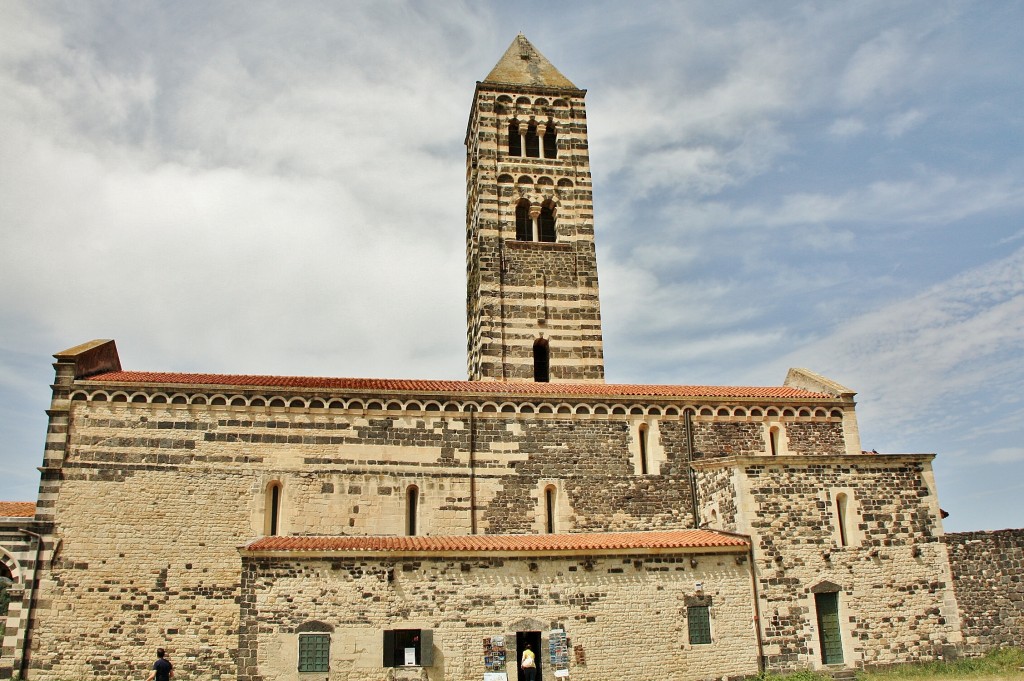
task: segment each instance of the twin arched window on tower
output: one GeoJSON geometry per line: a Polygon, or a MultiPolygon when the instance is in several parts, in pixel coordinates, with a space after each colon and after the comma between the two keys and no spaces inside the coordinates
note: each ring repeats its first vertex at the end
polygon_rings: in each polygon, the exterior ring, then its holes
{"type": "Polygon", "coordinates": [[[523,198],[516,206],[516,240],[525,241],[556,242],[556,226],[554,206],[550,201],[544,201],[537,216],[531,215],[530,202],[523,198]]]}
{"type": "Polygon", "coordinates": [[[557,136],[555,124],[550,122],[546,125],[543,135],[539,135],[537,124],[534,120],[523,126],[516,118],[509,123],[508,132],[508,156],[524,156],[534,158],[544,158],[553,159],[557,158],[557,136]]]}

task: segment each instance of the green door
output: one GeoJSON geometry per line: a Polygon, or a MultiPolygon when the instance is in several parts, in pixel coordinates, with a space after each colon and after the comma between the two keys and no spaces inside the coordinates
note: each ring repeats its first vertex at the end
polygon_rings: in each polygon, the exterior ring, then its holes
{"type": "Polygon", "coordinates": [[[815,594],[815,599],[818,621],[822,661],[825,665],[843,664],[843,656],[838,606],[838,592],[815,594]]]}

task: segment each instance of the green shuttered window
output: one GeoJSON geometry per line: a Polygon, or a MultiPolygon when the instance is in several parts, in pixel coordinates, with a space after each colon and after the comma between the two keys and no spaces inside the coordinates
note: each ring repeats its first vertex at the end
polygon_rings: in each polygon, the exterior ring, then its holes
{"type": "Polygon", "coordinates": [[[298,672],[325,672],[329,670],[330,635],[325,634],[304,634],[299,636],[299,651],[298,672]]]}
{"type": "Polygon", "coordinates": [[[712,642],[711,635],[709,610],[709,606],[689,606],[687,609],[687,614],[689,637],[689,642],[691,645],[700,644],[709,644],[712,642]]]}

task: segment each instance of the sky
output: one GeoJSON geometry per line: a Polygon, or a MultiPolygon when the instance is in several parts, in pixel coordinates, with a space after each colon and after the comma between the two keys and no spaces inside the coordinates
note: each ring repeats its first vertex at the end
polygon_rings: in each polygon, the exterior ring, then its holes
{"type": "Polygon", "coordinates": [[[1024,3],[1007,1],[709,2],[285,2],[23,2],[3,0],[0,11],[0,500],[33,500],[37,490],[55,352],[95,338],[114,338],[126,370],[445,379],[465,379],[465,132],[475,82],[484,79],[519,31],[587,96],[607,381],[623,383],[781,385],[789,367],[806,367],[856,390],[862,446],[885,453],[932,452],[946,531],[1024,527],[1024,245],[1024,3]]]}

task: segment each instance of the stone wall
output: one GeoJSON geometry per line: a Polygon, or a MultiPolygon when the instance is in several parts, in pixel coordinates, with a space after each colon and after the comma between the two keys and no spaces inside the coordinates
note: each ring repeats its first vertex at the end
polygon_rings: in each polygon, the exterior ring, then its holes
{"type": "MultiPolygon", "coordinates": [[[[266,532],[268,485],[281,484],[279,533],[292,535],[405,534],[408,490],[417,489],[419,534],[532,533],[545,531],[545,488],[555,487],[557,532],[676,529],[692,527],[684,406],[616,405],[475,404],[473,411],[460,404],[413,395],[397,396],[408,408],[391,409],[391,399],[342,398],[343,407],[283,407],[297,397],[244,397],[253,404],[231,405],[242,398],[198,393],[168,395],[157,388],[140,389],[85,381],[72,388],[57,385],[51,419],[69,424],[48,450],[44,482],[57,531],[50,541],[59,548],[41,584],[40,616],[45,621],[33,643],[32,675],[42,679],[126,676],[160,644],[172,649],[182,674],[234,676],[241,566],[236,547],[266,532]],[[638,435],[642,424],[648,428],[648,474],[640,475],[638,435]]],[[[735,417],[695,416],[705,434],[735,417]]],[[[733,450],[750,450],[745,437],[734,442],[733,450]]],[[[717,441],[728,442],[734,429],[724,428],[717,441]]],[[[822,417],[792,416],[786,423],[822,417]]]]}
{"type": "Polygon", "coordinates": [[[947,534],[944,539],[948,547],[966,648],[968,652],[978,653],[990,648],[1005,645],[1024,646],[1024,529],[1009,529],[997,531],[979,531],[947,534]]]}
{"type": "Polygon", "coordinates": [[[0,679],[10,678],[21,670],[31,608],[38,556],[42,558],[46,556],[46,546],[40,546],[35,538],[21,531],[26,530],[38,534],[44,530],[31,517],[23,518],[0,518],[0,561],[11,574],[13,583],[8,589],[9,605],[6,617],[2,620],[5,625],[5,632],[0,643],[0,679]]]}
{"type": "MultiPolygon", "coordinates": [[[[331,628],[330,673],[316,677],[352,681],[378,681],[386,675],[381,663],[384,629],[430,629],[433,633],[434,665],[407,677],[475,681],[484,677],[483,639],[504,634],[509,642],[509,679],[515,680],[515,631],[539,630],[546,639],[551,629],[564,629],[569,640],[571,678],[578,681],[616,679],[714,679],[754,675],[758,669],[748,566],[731,554],[655,555],[608,555],[588,560],[575,557],[472,558],[412,557],[385,560],[370,558],[244,558],[240,644],[244,660],[239,679],[254,681],[293,677],[296,668],[298,628],[311,619],[331,628]],[[687,604],[709,604],[713,643],[705,645],[688,643],[687,604]],[[359,605],[353,608],[335,606],[340,603],[359,605]]],[[[544,679],[553,679],[545,645],[538,654],[544,679]]]]}
{"type": "Polygon", "coordinates": [[[942,540],[929,456],[900,456],[838,457],[792,456],[706,460],[697,464],[698,498],[708,527],[748,534],[753,540],[767,666],[780,669],[823,666],[814,594],[822,591],[838,593],[844,663],[849,666],[872,666],[936,658],[960,642],[958,618],[946,548],[942,540]],[[847,498],[845,534],[840,532],[835,502],[841,493],[847,498]],[[718,524],[710,517],[714,509],[718,524]]]}
{"type": "Polygon", "coordinates": [[[690,526],[688,490],[680,474],[636,476],[631,453],[631,431],[627,417],[574,419],[554,415],[381,414],[339,410],[312,415],[307,411],[72,401],[71,430],[53,511],[61,548],[43,582],[45,621],[34,640],[33,676],[41,678],[127,677],[157,644],[173,649],[181,673],[227,678],[234,675],[241,565],[235,548],[264,533],[267,484],[281,482],[281,534],[404,534],[406,491],[413,484],[420,491],[420,534],[470,534],[473,497],[479,533],[538,532],[543,521],[542,489],[555,483],[561,496],[560,530],[681,528],[690,526]],[[470,467],[470,435],[476,449],[470,467]]]}

